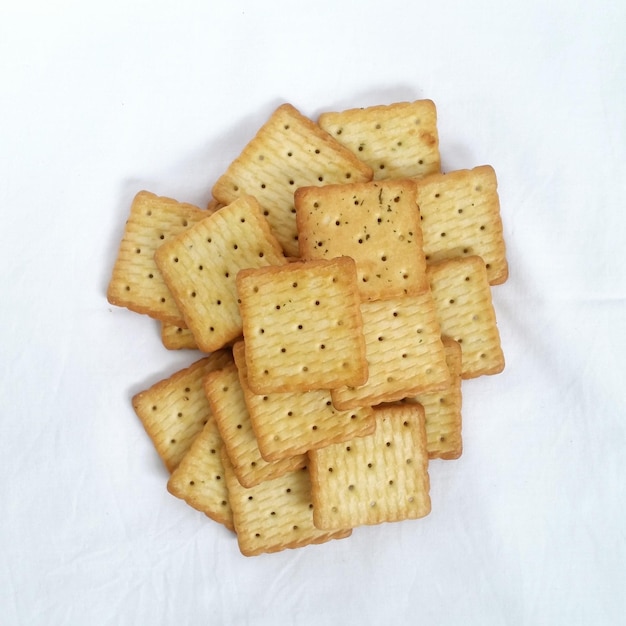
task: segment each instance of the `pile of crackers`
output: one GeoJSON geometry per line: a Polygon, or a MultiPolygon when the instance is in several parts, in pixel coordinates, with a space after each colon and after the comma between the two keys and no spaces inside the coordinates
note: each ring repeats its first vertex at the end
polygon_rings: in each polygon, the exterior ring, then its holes
{"type": "Polygon", "coordinates": [[[442,174],[435,104],[428,99],[321,114],[314,122],[288,103],[278,107],[213,186],[210,206],[201,208],[141,190],[132,204],[107,293],[110,302],[159,320],[163,345],[170,349],[195,349],[204,353],[196,362],[133,397],[133,406],[170,475],[166,488],[174,495],[235,532],[241,552],[248,556],[345,538],[358,526],[425,517],[431,510],[428,468],[430,459],[457,459],[461,454],[461,380],[502,372],[504,361],[490,289],[506,280],[508,272],[495,171],[488,165],[442,174]]]}

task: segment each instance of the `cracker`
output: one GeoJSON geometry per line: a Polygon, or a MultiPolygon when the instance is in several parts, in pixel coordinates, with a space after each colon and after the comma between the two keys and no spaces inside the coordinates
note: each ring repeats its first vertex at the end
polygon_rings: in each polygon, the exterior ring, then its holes
{"type": "Polygon", "coordinates": [[[508,269],[495,170],[491,166],[485,165],[469,170],[461,170],[429,176],[417,182],[417,201],[421,211],[424,251],[428,260],[434,262],[445,259],[474,255],[481,256],[485,262],[490,285],[505,283],[508,276],[508,269]]]}
{"type": "Polygon", "coordinates": [[[303,259],[333,258],[344,255],[354,258],[357,265],[359,290],[363,299],[373,300],[424,291],[428,286],[425,275],[426,261],[423,249],[419,210],[416,203],[416,189],[414,181],[397,180],[300,188],[294,193],[301,255],[303,259]]]}
{"type": "Polygon", "coordinates": [[[210,199],[207,204],[206,210],[210,213],[214,213],[225,205],[221,203],[214,198],[210,198],[210,199]]]}
{"type": "Polygon", "coordinates": [[[232,514],[221,455],[221,450],[223,443],[215,419],[211,417],[194,440],[189,450],[170,477],[167,486],[168,491],[174,496],[184,500],[188,504],[229,529],[234,530],[232,514]]]}
{"type": "Polygon", "coordinates": [[[462,356],[462,379],[472,378],[482,375],[496,374],[502,371],[505,365],[486,267],[481,257],[469,256],[464,258],[444,260],[429,266],[427,271],[442,333],[461,344],[462,356]]]}
{"type": "Polygon", "coordinates": [[[245,488],[239,483],[228,456],[223,453],[223,461],[239,548],[244,556],[253,556],[265,553],[273,553],[288,549],[300,548],[308,545],[324,543],[333,539],[341,539],[351,536],[351,529],[343,529],[327,531],[316,528],[313,521],[310,478],[306,468],[291,472],[272,480],[265,481],[251,488],[245,488]]]}
{"type": "Polygon", "coordinates": [[[217,350],[241,335],[241,321],[237,300],[235,279],[239,269],[282,264],[286,263],[279,245],[273,236],[257,202],[253,197],[245,196],[226,206],[166,243],[157,249],[155,259],[200,349],[206,352],[217,350]]]}
{"type": "Polygon", "coordinates": [[[305,466],[306,462],[306,454],[269,462],[261,456],[242,390],[237,369],[234,363],[218,371],[211,372],[204,380],[204,389],[224,443],[224,448],[232,462],[234,470],[240,483],[246,487],[251,487],[265,480],[270,480],[283,474],[305,466]]]}
{"type": "Polygon", "coordinates": [[[213,196],[220,202],[228,204],[244,194],[254,195],[259,201],[276,237],[288,256],[298,256],[298,248],[293,193],[300,186],[336,183],[348,180],[358,181],[371,180],[372,170],[360,161],[347,149],[289,104],[282,104],[272,115],[218,180],[212,190],[213,196]]]}
{"type": "Polygon", "coordinates": [[[245,400],[261,454],[267,460],[275,460],[301,454],[313,449],[372,433],[375,427],[374,414],[372,407],[357,408],[353,411],[339,411],[333,407],[329,390],[315,390],[304,392],[275,393],[260,395],[253,393],[248,384],[244,342],[238,342],[233,349],[245,400]]]}
{"type": "Polygon", "coordinates": [[[438,458],[450,460],[459,458],[462,453],[462,420],[461,411],[462,403],[461,380],[462,355],[460,343],[446,337],[443,341],[446,354],[446,360],[450,373],[450,381],[448,386],[440,391],[423,393],[413,397],[404,399],[404,402],[416,402],[422,405],[425,411],[425,418],[428,458],[438,458]]]}
{"type": "Polygon", "coordinates": [[[413,102],[404,102],[351,109],[340,112],[327,112],[320,115],[318,121],[319,125],[371,167],[376,180],[421,176],[440,171],[440,161],[436,106],[431,100],[418,100],[413,102]]]}
{"type": "Polygon", "coordinates": [[[385,402],[390,402],[425,391],[444,388],[449,383],[449,375],[434,303],[429,290],[419,295],[399,297],[361,304],[369,377],[363,385],[341,387],[331,391],[333,403],[339,409],[348,410],[358,406],[369,406],[385,402]]]}
{"type": "Polygon", "coordinates": [[[202,383],[204,376],[210,372],[223,367],[232,360],[232,353],[223,349],[197,361],[190,366],[173,374],[134,396],[132,400],[133,407],[169,472],[174,470],[188,451],[195,436],[201,431],[211,414],[210,408],[205,396],[202,383]]]}
{"type": "Polygon", "coordinates": [[[183,323],[183,318],[154,261],[154,252],[163,242],[183,231],[207,216],[206,212],[191,204],[181,203],[169,198],[161,197],[146,191],[141,191],[134,198],[124,232],[107,291],[107,299],[112,304],[124,307],[136,312],[148,315],[159,320],[175,324],[183,323]]]}
{"type": "Polygon", "coordinates": [[[260,394],[317,389],[329,389],[337,386],[362,384],[368,378],[355,262],[347,256],[336,259],[290,263],[284,266],[241,271],[237,278],[237,283],[246,349],[249,385],[254,392],[260,394]]]}
{"type": "Polygon", "coordinates": [[[192,332],[182,324],[180,325],[164,323],[161,323],[161,339],[164,347],[170,350],[197,349],[197,344],[192,332]]]}
{"type": "Polygon", "coordinates": [[[377,425],[374,434],[344,443],[331,445],[309,453],[314,522],[318,528],[327,529],[350,527],[419,518],[427,515],[431,509],[423,408],[417,404],[392,405],[377,409],[377,425]]]}

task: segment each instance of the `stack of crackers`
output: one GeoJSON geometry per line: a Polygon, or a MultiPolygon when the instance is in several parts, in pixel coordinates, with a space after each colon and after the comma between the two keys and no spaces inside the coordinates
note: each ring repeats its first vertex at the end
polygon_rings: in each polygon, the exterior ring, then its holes
{"type": "Polygon", "coordinates": [[[348,537],[356,526],[421,518],[431,512],[428,459],[457,459],[461,454],[461,380],[498,373],[505,367],[490,288],[505,281],[508,274],[495,171],[488,165],[442,174],[435,105],[430,99],[321,114],[315,123],[288,104],[280,105],[214,185],[209,207],[201,208],[141,191],[133,201],[108,290],[109,301],[160,321],[162,342],[169,349],[192,348],[205,353],[198,361],[133,397],[133,406],[169,473],[168,491],[235,532],[242,554],[255,555],[348,537]]]}

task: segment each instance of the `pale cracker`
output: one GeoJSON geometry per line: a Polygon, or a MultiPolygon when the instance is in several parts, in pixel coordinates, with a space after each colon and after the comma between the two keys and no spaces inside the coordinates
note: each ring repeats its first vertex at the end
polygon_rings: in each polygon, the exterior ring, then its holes
{"type": "Polygon", "coordinates": [[[245,400],[261,454],[268,461],[294,456],[323,446],[372,433],[375,427],[374,413],[372,407],[364,407],[349,411],[338,411],[332,404],[330,392],[326,390],[314,390],[306,392],[275,393],[259,395],[254,393],[248,385],[244,342],[239,342],[233,346],[233,353],[238,369],[245,400]]]}
{"type": "Polygon", "coordinates": [[[141,191],[134,197],[107,291],[107,298],[109,302],[169,323],[178,324],[183,323],[183,318],[154,261],[155,250],[165,241],[205,218],[208,214],[197,207],[145,191],[141,191]]]}
{"type": "Polygon", "coordinates": [[[377,425],[374,434],[347,442],[331,445],[309,453],[314,522],[318,528],[329,529],[350,527],[419,518],[427,515],[431,508],[423,407],[417,404],[400,404],[377,408],[377,425]]]}
{"type": "Polygon", "coordinates": [[[337,388],[331,391],[333,403],[339,409],[348,410],[358,406],[370,406],[384,402],[390,402],[425,391],[444,388],[449,383],[449,374],[434,304],[430,291],[426,290],[421,295],[399,297],[371,302],[365,302],[361,304],[369,377],[363,385],[337,388]]]}
{"type": "Polygon", "coordinates": [[[211,414],[210,408],[204,393],[202,382],[205,375],[212,371],[223,367],[232,360],[232,353],[223,349],[197,361],[190,366],[173,374],[134,396],[132,400],[133,408],[143,424],[166,468],[171,472],[176,468],[190,447],[193,440],[208,420],[211,414]]]}
{"type": "Polygon", "coordinates": [[[223,443],[215,420],[212,416],[194,440],[189,450],[168,480],[167,489],[174,496],[182,499],[194,508],[202,512],[210,518],[226,526],[229,530],[234,530],[232,516],[221,453],[223,443]]]}
{"type": "Polygon", "coordinates": [[[350,109],[339,112],[328,112],[320,114],[318,124],[372,168],[375,180],[421,176],[440,171],[440,158],[436,106],[431,100],[418,100],[413,102],[400,102],[392,104],[350,109]]]}
{"type": "Polygon", "coordinates": [[[481,256],[485,262],[490,285],[505,283],[508,276],[508,267],[495,171],[491,166],[485,165],[469,170],[460,170],[442,174],[436,174],[417,181],[417,201],[421,212],[424,249],[427,258],[430,262],[471,255],[481,256]]]}
{"type": "Polygon", "coordinates": [[[298,256],[298,247],[293,194],[297,187],[342,182],[347,180],[358,181],[371,180],[372,170],[360,161],[348,150],[290,104],[282,104],[272,115],[218,180],[212,191],[214,198],[227,205],[243,194],[254,195],[259,201],[276,237],[288,256],[298,256]]]}
{"type": "Polygon", "coordinates": [[[204,389],[224,443],[224,448],[232,462],[237,477],[242,485],[251,487],[265,480],[270,480],[283,474],[305,466],[307,460],[305,454],[270,462],[266,461],[261,455],[246,405],[237,369],[233,362],[221,370],[209,373],[204,382],[204,389]]]}
{"type": "Polygon", "coordinates": [[[263,394],[272,392],[305,391],[313,389],[327,389],[348,384],[361,384],[368,378],[355,262],[347,256],[336,259],[290,263],[284,266],[241,271],[237,283],[246,349],[249,385],[255,393],[263,394]]]}
{"type": "Polygon", "coordinates": [[[469,256],[464,258],[444,260],[429,266],[427,272],[431,286],[442,334],[452,338],[462,345],[462,378],[472,378],[482,375],[497,374],[503,370],[505,363],[486,269],[482,258],[475,256],[469,256]]]}
{"type": "Polygon", "coordinates": [[[157,249],[155,259],[185,318],[186,325],[192,332],[199,348],[208,353],[222,347],[240,336],[242,331],[235,282],[237,273],[242,269],[287,263],[279,245],[273,236],[256,200],[246,195],[218,211],[157,249]]]}
{"type": "Polygon", "coordinates": [[[461,377],[462,355],[460,344],[446,336],[443,340],[446,356],[446,360],[450,373],[450,381],[448,386],[440,391],[423,393],[413,397],[404,399],[405,402],[416,402],[424,406],[427,443],[429,458],[456,459],[462,455],[462,417],[461,413],[462,403],[461,377]]]}
{"type": "Polygon", "coordinates": [[[342,529],[330,531],[320,530],[314,526],[309,473],[306,468],[290,472],[274,479],[265,481],[251,488],[244,488],[238,480],[228,456],[222,451],[223,461],[238,543],[241,553],[246,556],[253,556],[265,553],[273,553],[288,549],[300,548],[308,545],[324,543],[333,539],[341,539],[351,536],[351,529],[342,529]]]}
{"type": "Polygon", "coordinates": [[[406,294],[420,293],[428,288],[426,277],[426,261],[423,249],[419,210],[417,206],[415,181],[395,180],[299,188],[295,194],[296,215],[299,233],[300,253],[303,259],[328,259],[344,255],[356,259],[359,289],[362,299],[374,300],[406,294]]]}

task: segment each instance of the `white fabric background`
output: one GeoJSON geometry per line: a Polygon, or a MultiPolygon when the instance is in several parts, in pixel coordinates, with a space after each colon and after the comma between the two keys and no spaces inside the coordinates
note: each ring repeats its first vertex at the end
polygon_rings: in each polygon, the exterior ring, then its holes
{"type": "Polygon", "coordinates": [[[626,5],[618,0],[497,2],[295,1],[122,2],[84,3],[23,0],[0,8],[0,378],[0,622],[7,625],[344,624],[617,625],[626,620],[626,366],[626,273],[624,269],[626,175],[626,5]],[[165,491],[166,474],[130,405],[131,395],[194,360],[198,353],[170,353],[161,347],[155,322],[106,303],[105,290],[131,199],[140,188],[203,206],[217,177],[278,104],[287,100],[312,118],[321,111],[428,97],[438,105],[440,144],[445,170],[491,163],[498,173],[511,279],[493,293],[507,364],[504,374],[464,383],[464,453],[460,461],[431,463],[433,512],[425,520],[357,529],[349,540],[249,559],[241,556],[231,535],[165,491]]]}

